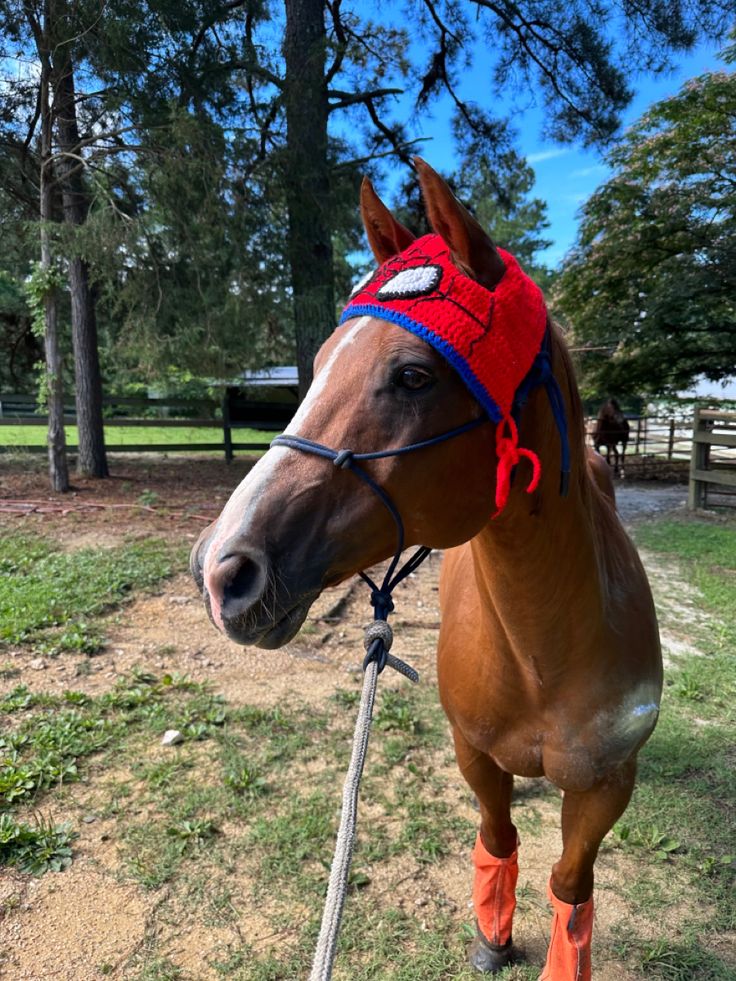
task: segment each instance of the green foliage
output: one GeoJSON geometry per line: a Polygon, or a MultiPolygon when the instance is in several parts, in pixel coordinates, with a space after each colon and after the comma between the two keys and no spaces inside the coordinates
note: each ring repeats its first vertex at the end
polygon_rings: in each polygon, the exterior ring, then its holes
{"type": "Polygon", "coordinates": [[[16,821],[9,813],[0,813],[0,865],[13,865],[21,871],[35,875],[40,875],[48,871],[61,872],[72,864],[71,843],[76,836],[67,825],[53,826],[40,817],[34,825],[16,821]]]}
{"type": "Polygon", "coordinates": [[[34,334],[39,338],[43,338],[45,331],[45,304],[49,293],[62,288],[65,282],[62,272],[57,266],[44,267],[38,261],[31,264],[31,272],[23,285],[25,295],[31,314],[31,327],[34,334]]]}
{"type": "Polygon", "coordinates": [[[92,652],[99,647],[98,631],[87,623],[87,618],[125,600],[133,589],[149,587],[172,573],[174,566],[171,548],[160,541],[148,540],[110,549],[84,549],[68,553],[56,552],[51,542],[39,536],[12,534],[3,537],[3,556],[0,562],[0,645],[27,641],[50,651],[62,649],[92,652]]]}
{"type": "Polygon", "coordinates": [[[525,269],[544,289],[551,283],[551,272],[537,262],[536,254],[552,243],[543,236],[549,227],[546,202],[531,196],[535,178],[533,169],[512,151],[508,151],[492,162],[482,154],[478,159],[466,154],[457,178],[460,198],[469,203],[476,218],[490,233],[495,243],[509,251],[518,259],[525,269]]]}
{"type": "Polygon", "coordinates": [[[398,730],[413,733],[421,731],[421,722],[412,699],[401,692],[387,690],[382,693],[379,711],[375,715],[375,727],[382,730],[398,730]]]}
{"type": "MultiPolygon", "coordinates": [[[[544,109],[544,135],[563,141],[605,142],[612,136],[632,95],[629,78],[641,71],[660,73],[702,36],[720,36],[731,5],[722,0],[664,7],[661,1],[564,5],[526,0],[508,9],[480,2],[433,4],[411,0],[407,8],[313,7],[315,23],[303,23],[309,36],[321,36],[326,65],[312,92],[302,93],[303,73],[286,71],[283,42],[285,15],[308,17],[303,5],[251,3],[244,20],[242,4],[206,5],[163,0],[153,8],[134,3],[119,7],[84,3],[51,5],[43,47],[53,53],[52,70],[75,73],[74,115],[80,141],[71,154],[85,163],[75,175],[85,205],[82,225],[51,221],[54,249],[66,262],[81,257],[91,268],[106,381],[121,385],[191,372],[202,378],[226,377],[255,364],[290,362],[294,357],[293,288],[289,259],[301,192],[309,175],[292,170],[295,157],[311,148],[290,146],[285,114],[295,90],[330,117],[329,141],[314,135],[321,152],[324,236],[304,248],[334,254],[335,296],[345,297],[356,250],[362,246],[355,204],[359,168],[383,173],[388,159],[407,161],[422,119],[443,96],[453,104],[452,132],[458,149],[488,163],[479,187],[471,174],[465,184],[498,230],[500,240],[531,248],[530,229],[542,228],[536,202],[513,203],[519,186],[503,187],[516,134],[499,108],[515,90],[533,91],[544,109]],[[484,61],[483,83],[470,102],[458,96],[463,75],[473,61],[484,61]]],[[[14,240],[0,260],[0,268],[21,283],[38,248],[38,88],[39,38],[33,7],[15,3],[0,8],[0,211],[11,215],[14,240]]],[[[0,386],[27,388],[39,350],[27,332],[27,312],[14,311],[6,322],[0,289],[0,324],[14,348],[10,370],[0,367],[0,386]]],[[[315,343],[330,326],[314,327],[315,343]]],[[[58,120],[54,118],[54,146],[59,146],[58,120]]],[[[54,218],[65,216],[57,199],[54,218]]],[[[69,161],[57,158],[58,172],[69,161]]]]}
{"type": "Polygon", "coordinates": [[[557,286],[556,305],[573,325],[576,344],[609,347],[609,353],[587,354],[582,365],[587,387],[600,392],[633,393],[674,393],[686,387],[700,374],[716,381],[730,375],[736,367],[736,261],[736,143],[733,138],[733,119],[736,112],[736,72],[713,72],[687,82],[677,95],[652,107],[608,156],[615,174],[585,203],[578,243],[567,260],[557,286]]]}
{"type": "MultiPolygon", "coordinates": [[[[0,737],[0,864],[12,864],[36,874],[66,868],[71,862],[71,835],[67,826],[55,827],[40,819],[35,828],[18,822],[10,814],[15,806],[36,801],[45,791],[78,781],[83,760],[115,744],[117,753],[122,743],[141,730],[158,736],[169,723],[180,726],[191,741],[212,737],[226,721],[227,713],[222,700],[202,686],[168,674],[160,678],[136,671],[131,676],[119,680],[113,691],[94,697],[69,690],[59,697],[32,693],[24,686],[19,686],[0,702],[0,712],[20,716],[13,729],[0,737]]],[[[217,833],[214,821],[185,812],[165,826],[162,835],[166,845],[162,868],[168,868],[181,856],[217,833]]],[[[152,773],[152,785],[163,787],[169,783],[159,767],[159,774],[152,773]]]]}

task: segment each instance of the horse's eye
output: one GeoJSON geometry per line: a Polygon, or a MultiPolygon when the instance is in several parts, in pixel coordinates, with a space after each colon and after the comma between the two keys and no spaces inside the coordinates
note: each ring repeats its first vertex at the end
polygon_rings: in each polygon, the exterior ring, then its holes
{"type": "Polygon", "coordinates": [[[412,391],[416,391],[428,387],[434,380],[431,374],[425,370],[414,366],[405,366],[398,371],[395,380],[398,387],[412,391]]]}

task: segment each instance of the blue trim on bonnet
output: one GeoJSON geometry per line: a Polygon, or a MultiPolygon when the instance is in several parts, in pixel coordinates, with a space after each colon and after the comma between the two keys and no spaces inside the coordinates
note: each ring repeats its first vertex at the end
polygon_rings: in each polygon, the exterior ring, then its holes
{"type": "Polygon", "coordinates": [[[447,341],[423,325],[404,314],[381,306],[366,304],[364,305],[348,305],[342,314],[338,325],[342,325],[346,320],[362,316],[370,316],[391,322],[415,334],[435,348],[456,370],[472,393],[494,422],[499,423],[504,416],[467,362],[447,341]]]}

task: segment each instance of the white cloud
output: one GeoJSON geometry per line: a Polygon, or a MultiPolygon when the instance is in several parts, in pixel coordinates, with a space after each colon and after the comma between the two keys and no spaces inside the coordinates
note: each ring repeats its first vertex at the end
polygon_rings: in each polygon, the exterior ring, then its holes
{"type": "Polygon", "coordinates": [[[526,156],[527,162],[531,165],[562,156],[571,152],[571,148],[567,147],[563,147],[530,154],[526,156]]]}

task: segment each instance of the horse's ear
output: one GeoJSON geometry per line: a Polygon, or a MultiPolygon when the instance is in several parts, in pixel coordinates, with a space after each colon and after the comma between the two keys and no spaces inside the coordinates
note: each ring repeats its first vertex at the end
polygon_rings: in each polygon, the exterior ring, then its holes
{"type": "Polygon", "coordinates": [[[360,202],[361,215],[370,247],[376,260],[380,264],[407,248],[414,240],[414,235],[404,226],[396,220],[377,194],[368,178],[364,177],[361,185],[360,202]]]}
{"type": "Polygon", "coordinates": [[[417,170],[428,217],[435,232],[441,236],[449,247],[454,261],[464,272],[490,290],[495,288],[505,272],[505,265],[492,240],[478,222],[456,198],[445,181],[422,158],[414,157],[413,161],[417,170]]]}

